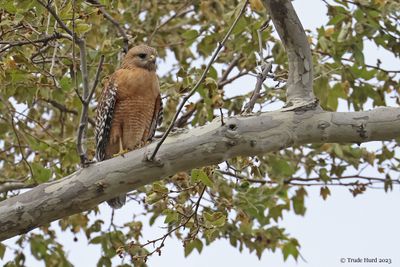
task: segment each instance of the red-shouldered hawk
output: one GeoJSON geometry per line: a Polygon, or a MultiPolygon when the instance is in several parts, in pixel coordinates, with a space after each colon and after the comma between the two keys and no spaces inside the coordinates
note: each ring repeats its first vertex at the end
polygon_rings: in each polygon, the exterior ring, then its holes
{"type": "MultiPolygon", "coordinates": [[[[158,78],[155,71],[156,67],[155,62],[157,53],[155,49],[145,45],[139,45],[130,49],[123,60],[121,67],[110,76],[102,92],[98,106],[97,111],[95,134],[96,144],[96,157],[98,161],[103,161],[127,150],[133,150],[142,146],[154,136],[157,124],[160,124],[162,117],[162,103],[160,95],[158,78]]],[[[120,208],[125,204],[126,198],[125,194],[109,200],[107,202],[112,208],[120,208]]]]}

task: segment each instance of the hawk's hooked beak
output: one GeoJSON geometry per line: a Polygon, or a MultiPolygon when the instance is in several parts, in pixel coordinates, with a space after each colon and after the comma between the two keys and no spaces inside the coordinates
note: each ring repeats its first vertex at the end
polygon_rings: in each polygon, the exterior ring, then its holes
{"type": "Polygon", "coordinates": [[[150,55],[150,61],[154,63],[155,63],[156,59],[157,58],[153,55],[150,55]]]}

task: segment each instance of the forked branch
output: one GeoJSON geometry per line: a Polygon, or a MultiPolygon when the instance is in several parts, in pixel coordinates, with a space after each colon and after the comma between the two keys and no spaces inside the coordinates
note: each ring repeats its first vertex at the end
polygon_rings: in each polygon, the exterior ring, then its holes
{"type": "Polygon", "coordinates": [[[315,108],[317,105],[317,101],[313,93],[313,67],[310,46],[306,34],[290,0],[263,0],[263,3],[269,12],[274,25],[285,48],[288,56],[289,70],[289,74],[287,84],[287,92],[286,109],[291,110],[310,105],[315,108]]]}

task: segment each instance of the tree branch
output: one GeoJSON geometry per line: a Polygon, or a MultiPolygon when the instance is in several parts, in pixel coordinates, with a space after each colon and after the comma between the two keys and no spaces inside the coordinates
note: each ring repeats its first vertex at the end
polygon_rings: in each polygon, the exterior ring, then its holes
{"type": "Polygon", "coordinates": [[[49,42],[53,40],[64,38],[65,38],[65,36],[57,32],[55,32],[55,33],[51,35],[47,35],[41,38],[34,40],[14,41],[0,41],[0,45],[3,44],[5,44],[5,46],[0,49],[0,54],[5,51],[13,47],[17,46],[21,46],[29,44],[35,44],[40,43],[44,46],[45,45],[49,42]]]}
{"type": "Polygon", "coordinates": [[[289,70],[289,74],[287,82],[287,91],[286,110],[292,110],[299,107],[303,107],[316,102],[313,92],[313,66],[311,52],[307,37],[299,19],[291,3],[291,0],[263,0],[264,5],[270,13],[273,23],[286,50],[288,56],[289,70]]]}
{"type": "Polygon", "coordinates": [[[0,193],[4,193],[9,191],[23,189],[35,187],[37,185],[34,183],[29,184],[22,182],[6,182],[0,184],[0,193]]]}
{"type": "Polygon", "coordinates": [[[272,68],[272,63],[270,62],[262,65],[262,71],[257,74],[257,80],[256,85],[249,102],[245,105],[244,110],[247,113],[251,113],[257,100],[260,96],[260,91],[264,82],[272,68]]]}
{"type": "MultiPolygon", "coordinates": [[[[66,106],[55,101],[51,99],[38,99],[40,100],[48,103],[62,112],[69,113],[77,116],[78,115],[78,111],[74,109],[70,109],[66,107],[66,106]]],[[[92,118],[88,118],[88,122],[94,127],[95,126],[95,122],[92,118]]]]}
{"type": "Polygon", "coordinates": [[[148,39],[147,42],[150,46],[155,35],[159,30],[170,22],[177,17],[184,15],[185,15],[190,12],[194,9],[184,10],[194,1],[190,0],[189,1],[185,3],[171,16],[162,23],[156,26],[154,30],[148,39]]]}
{"type": "MultiPolygon", "coordinates": [[[[87,161],[86,148],[85,149],[86,132],[88,121],[88,115],[89,105],[88,101],[90,94],[89,90],[88,73],[87,64],[86,47],[86,43],[84,38],[80,38],[75,32],[74,28],[75,24],[75,6],[77,2],[73,1],[73,16],[72,20],[73,28],[71,31],[58,15],[56,11],[50,6],[51,4],[50,2],[46,4],[40,0],[35,0],[40,4],[51,14],[60,26],[65,31],[71,36],[74,44],[78,45],[80,52],[80,67],[82,79],[83,94],[81,96],[75,87],[76,92],[82,103],[82,111],[80,121],[77,132],[77,149],[80,159],[82,166],[86,166],[87,161]]],[[[75,54],[73,45],[73,58],[75,54]]],[[[74,76],[76,80],[76,73],[74,76]]]]}
{"type": "Polygon", "coordinates": [[[325,112],[318,110],[311,110],[299,112],[285,112],[279,111],[264,113],[257,116],[237,117],[228,118],[225,125],[221,127],[220,118],[205,126],[189,130],[183,133],[169,136],[159,151],[157,161],[151,162],[145,160],[146,154],[154,150],[156,143],[115,158],[91,165],[76,172],[62,179],[53,182],[42,184],[25,193],[0,202],[0,241],[26,232],[60,218],[94,208],[98,204],[109,199],[178,172],[219,163],[236,156],[252,156],[280,150],[290,146],[312,143],[341,142],[352,142],[357,143],[381,140],[389,140],[400,137],[400,108],[394,108],[384,107],[370,111],[354,112],[325,112]]]}

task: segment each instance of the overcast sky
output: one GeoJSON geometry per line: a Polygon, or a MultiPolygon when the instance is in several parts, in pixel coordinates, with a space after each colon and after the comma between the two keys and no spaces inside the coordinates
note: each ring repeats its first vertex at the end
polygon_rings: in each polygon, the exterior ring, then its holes
{"type": "MultiPolygon", "coordinates": [[[[291,213],[284,214],[284,219],[279,225],[286,228],[287,232],[298,239],[302,247],[301,254],[307,262],[300,259],[297,263],[291,259],[284,263],[281,253],[264,252],[260,261],[255,254],[251,254],[245,249],[241,254],[237,249],[230,246],[228,241],[218,241],[204,248],[200,256],[195,250],[189,257],[185,258],[181,242],[171,239],[167,240],[161,257],[155,256],[151,257],[148,263],[150,267],[181,266],[201,267],[208,266],[255,266],[273,266],[324,267],[347,266],[400,266],[399,242],[400,238],[400,216],[398,206],[400,202],[399,188],[395,187],[393,192],[387,194],[380,190],[368,190],[366,194],[353,198],[347,188],[331,188],[332,196],[325,202],[319,195],[319,188],[308,188],[309,195],[306,201],[307,211],[305,217],[296,216],[291,213]],[[357,264],[341,263],[341,258],[350,258],[375,258],[390,259],[393,264],[382,263],[367,264],[363,263],[357,264]]],[[[60,241],[68,252],[70,261],[76,266],[95,266],[100,256],[100,246],[88,245],[86,239],[82,234],[78,235],[79,242],[73,242],[73,236],[68,233],[64,234],[58,231],[60,241]]],[[[293,2],[305,29],[309,29],[315,33],[315,28],[321,25],[327,21],[325,4],[320,0],[298,0],[293,2]]],[[[367,45],[365,56],[368,63],[375,64],[378,57],[383,61],[382,67],[389,68],[398,68],[400,62],[390,54],[371,45],[367,45]]],[[[116,212],[116,221],[128,221],[134,213],[141,209],[136,203],[131,202],[116,212]]],[[[158,227],[150,227],[146,226],[144,236],[148,239],[156,238],[162,235],[165,230],[158,227]]],[[[239,93],[242,86],[248,86],[250,77],[244,77],[228,91],[239,93]]],[[[102,204],[100,207],[103,218],[107,225],[110,215],[110,210],[106,204],[102,204]]],[[[25,250],[28,257],[27,266],[45,266],[30,257],[29,247],[25,250]]],[[[372,149],[380,144],[378,142],[369,142],[361,146],[372,149]]],[[[162,62],[159,66],[161,72],[166,71],[170,65],[162,62]]],[[[7,250],[5,260],[13,259],[13,255],[7,250]]],[[[5,242],[12,246],[15,238],[5,242]]],[[[149,218],[143,217],[143,221],[147,224],[149,218]]],[[[161,219],[157,224],[161,226],[161,219]]]]}

